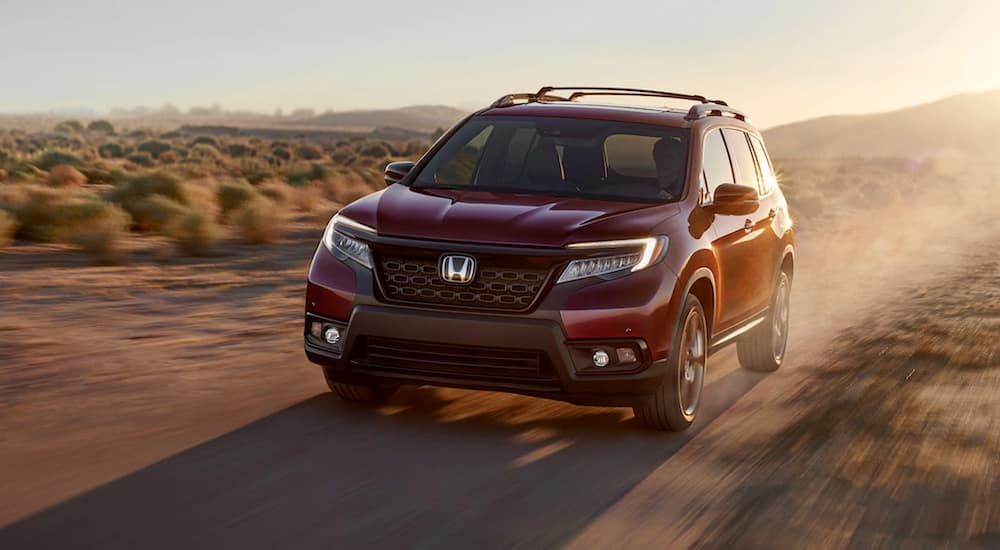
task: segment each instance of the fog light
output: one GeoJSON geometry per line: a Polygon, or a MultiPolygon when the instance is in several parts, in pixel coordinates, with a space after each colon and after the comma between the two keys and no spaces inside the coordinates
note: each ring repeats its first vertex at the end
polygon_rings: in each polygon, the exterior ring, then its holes
{"type": "Polygon", "coordinates": [[[634,349],[629,347],[625,347],[623,348],[617,348],[616,351],[617,358],[619,363],[626,364],[633,363],[637,362],[637,357],[634,349]]]}
{"type": "Polygon", "coordinates": [[[322,323],[317,321],[313,321],[310,325],[310,335],[317,339],[321,338],[322,332],[322,323]]]}
{"type": "Polygon", "coordinates": [[[603,350],[595,350],[592,357],[593,364],[597,367],[604,367],[608,365],[610,361],[610,357],[608,353],[603,350]]]}
{"type": "Polygon", "coordinates": [[[338,328],[331,326],[324,331],[323,337],[326,343],[332,346],[336,346],[339,344],[341,336],[338,328]]]}

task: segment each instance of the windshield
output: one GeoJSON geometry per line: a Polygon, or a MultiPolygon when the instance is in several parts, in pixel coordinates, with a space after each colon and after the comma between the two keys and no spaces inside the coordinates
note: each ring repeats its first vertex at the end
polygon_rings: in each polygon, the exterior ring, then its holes
{"type": "Polygon", "coordinates": [[[460,128],[434,155],[416,178],[413,187],[463,189],[648,202],[669,202],[679,199],[683,191],[687,161],[687,129],[606,121],[559,118],[527,118],[502,116],[473,118],[460,128]]]}

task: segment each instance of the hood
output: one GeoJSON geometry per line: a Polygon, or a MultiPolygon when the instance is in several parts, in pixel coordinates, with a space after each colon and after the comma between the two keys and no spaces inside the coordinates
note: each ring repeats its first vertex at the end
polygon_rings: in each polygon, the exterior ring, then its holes
{"type": "Polygon", "coordinates": [[[680,211],[678,204],[652,204],[476,191],[416,189],[397,184],[345,207],[341,212],[354,220],[376,228],[379,235],[438,240],[511,245],[561,247],[572,242],[607,240],[651,236],[660,224],[680,211]]]}

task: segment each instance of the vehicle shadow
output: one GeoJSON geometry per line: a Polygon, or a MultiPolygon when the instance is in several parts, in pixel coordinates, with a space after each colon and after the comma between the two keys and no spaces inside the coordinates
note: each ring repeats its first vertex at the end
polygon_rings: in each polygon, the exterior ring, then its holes
{"type": "Polygon", "coordinates": [[[402,393],[392,407],[376,410],[348,406],[327,394],[315,397],[67,501],[0,530],[0,548],[246,548],[461,547],[465,548],[548,547],[563,544],[662,464],[764,378],[738,369],[708,385],[698,423],[682,435],[646,432],[619,409],[592,409],[553,404],[553,414],[530,409],[545,401],[500,395],[501,406],[460,407],[469,414],[455,413],[450,397],[488,401],[494,394],[416,388],[402,393]]]}

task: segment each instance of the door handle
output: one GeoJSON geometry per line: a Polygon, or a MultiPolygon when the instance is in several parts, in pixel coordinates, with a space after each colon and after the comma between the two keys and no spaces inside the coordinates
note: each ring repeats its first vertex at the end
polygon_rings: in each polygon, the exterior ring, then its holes
{"type": "Polygon", "coordinates": [[[776,210],[772,208],[773,209],[770,209],[768,216],[768,218],[773,220],[776,216],[776,210]]]}
{"type": "Polygon", "coordinates": [[[750,219],[746,219],[745,221],[744,228],[743,228],[745,233],[750,233],[753,229],[754,224],[753,223],[750,219]]]}

